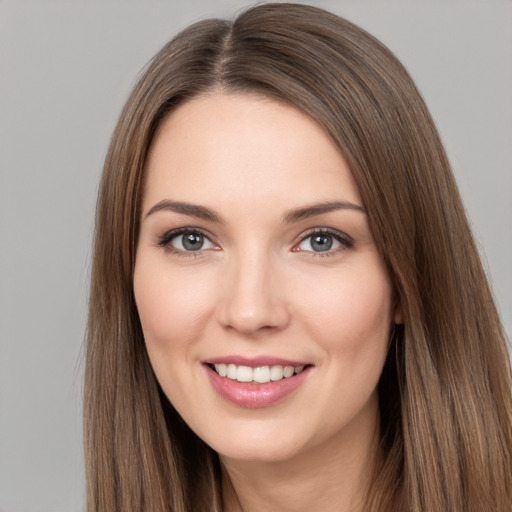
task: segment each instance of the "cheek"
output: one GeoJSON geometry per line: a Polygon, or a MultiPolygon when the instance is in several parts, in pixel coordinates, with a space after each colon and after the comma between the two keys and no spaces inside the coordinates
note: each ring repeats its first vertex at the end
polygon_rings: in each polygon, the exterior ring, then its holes
{"type": "Polygon", "coordinates": [[[136,264],[134,276],[134,291],[137,308],[149,352],[156,350],[173,350],[193,342],[210,311],[212,302],[211,289],[207,276],[195,276],[191,278],[190,273],[177,270],[170,272],[169,268],[157,262],[147,262],[142,259],[136,264]]]}
{"type": "Polygon", "coordinates": [[[392,291],[385,271],[376,264],[365,268],[348,268],[335,277],[331,275],[323,283],[321,279],[308,288],[316,293],[301,294],[307,297],[303,302],[302,315],[310,333],[328,353],[338,353],[364,356],[366,352],[381,348],[385,353],[392,319],[391,304],[392,291]]]}

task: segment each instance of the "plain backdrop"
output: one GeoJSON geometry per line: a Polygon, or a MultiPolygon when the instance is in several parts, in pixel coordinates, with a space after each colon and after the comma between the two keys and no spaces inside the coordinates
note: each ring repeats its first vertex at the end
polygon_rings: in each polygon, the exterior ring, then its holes
{"type": "MultiPolygon", "coordinates": [[[[124,101],[141,67],[172,35],[195,20],[215,16],[227,17],[250,3],[236,0],[134,1],[79,0],[53,1],[0,0],[0,467],[0,511],[5,512],[67,512],[85,510],[81,438],[82,349],[85,322],[92,227],[98,179],[111,132],[124,101]]],[[[389,46],[406,65],[427,101],[445,143],[488,271],[507,331],[512,334],[512,68],[512,3],[508,0],[448,0],[432,1],[362,0],[324,1],[309,2],[330,9],[367,29],[389,46]]]]}

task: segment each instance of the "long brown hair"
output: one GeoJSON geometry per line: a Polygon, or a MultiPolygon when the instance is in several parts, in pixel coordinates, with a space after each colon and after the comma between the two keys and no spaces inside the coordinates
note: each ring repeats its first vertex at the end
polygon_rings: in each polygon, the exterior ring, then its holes
{"type": "Polygon", "coordinates": [[[321,124],[341,150],[357,182],[377,245],[386,263],[405,322],[394,330],[390,351],[379,386],[383,457],[376,470],[367,503],[367,511],[456,512],[512,511],[512,410],[510,365],[504,335],[442,144],[426,107],[411,78],[390,51],[359,27],[318,8],[291,4],[263,4],[241,13],[234,21],[208,20],[192,25],[167,44],[148,65],[127,102],[116,127],[106,159],[98,200],[89,315],[85,389],[85,439],[88,511],[212,511],[221,509],[219,463],[215,453],[191,432],[162,393],[149,364],[133,295],[132,284],[146,158],[157,128],[170,111],[188,99],[215,89],[230,92],[255,92],[296,106],[321,124]]]}

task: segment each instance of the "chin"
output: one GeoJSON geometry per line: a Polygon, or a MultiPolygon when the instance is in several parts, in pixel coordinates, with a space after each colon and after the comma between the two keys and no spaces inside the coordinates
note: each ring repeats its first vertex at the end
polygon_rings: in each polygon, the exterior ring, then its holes
{"type": "Polygon", "coordinates": [[[241,443],[231,444],[231,446],[219,446],[220,450],[216,450],[222,460],[223,458],[243,462],[268,463],[279,463],[291,460],[298,456],[302,451],[295,446],[292,446],[287,443],[283,444],[270,441],[264,444],[254,443],[249,445],[245,442],[241,443]]]}
{"type": "Polygon", "coordinates": [[[207,439],[203,438],[207,444],[223,458],[240,461],[266,463],[275,463],[284,462],[295,458],[317,444],[308,436],[304,426],[297,421],[295,425],[301,429],[295,436],[289,427],[273,425],[265,427],[256,421],[250,427],[233,429],[225,428],[220,436],[212,436],[211,432],[207,439]]]}

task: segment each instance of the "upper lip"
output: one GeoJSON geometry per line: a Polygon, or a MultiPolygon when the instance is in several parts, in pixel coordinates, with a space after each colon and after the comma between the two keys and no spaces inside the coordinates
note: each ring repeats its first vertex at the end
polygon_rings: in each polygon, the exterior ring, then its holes
{"type": "Polygon", "coordinates": [[[227,355],[225,356],[220,356],[206,359],[201,362],[204,364],[234,364],[238,366],[258,367],[279,365],[284,366],[305,366],[312,363],[307,361],[292,359],[287,359],[279,357],[267,355],[249,357],[240,355],[227,355]]]}

